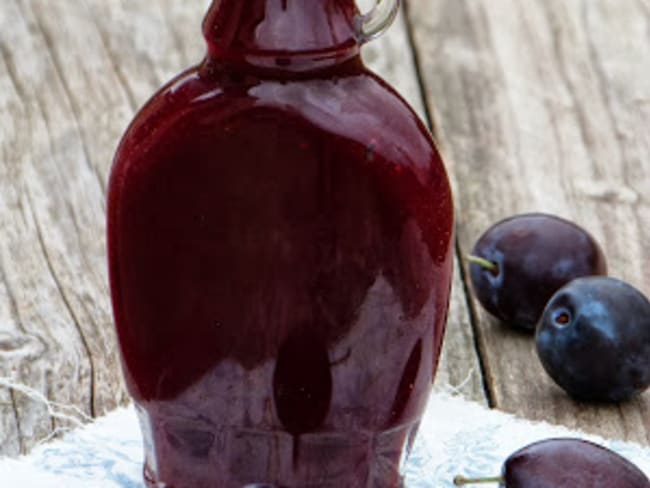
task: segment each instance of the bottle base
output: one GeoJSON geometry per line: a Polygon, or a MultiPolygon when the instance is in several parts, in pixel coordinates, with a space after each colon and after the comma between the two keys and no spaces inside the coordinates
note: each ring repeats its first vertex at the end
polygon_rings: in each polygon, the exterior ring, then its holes
{"type": "Polygon", "coordinates": [[[418,425],[416,421],[379,433],[315,433],[293,436],[285,432],[267,432],[240,430],[227,432],[215,437],[215,444],[201,456],[196,456],[197,450],[192,453],[183,448],[175,437],[178,433],[166,432],[165,437],[169,442],[164,444],[157,439],[155,455],[149,451],[144,469],[144,480],[147,488],[386,488],[403,488],[403,481],[400,473],[418,425]]]}

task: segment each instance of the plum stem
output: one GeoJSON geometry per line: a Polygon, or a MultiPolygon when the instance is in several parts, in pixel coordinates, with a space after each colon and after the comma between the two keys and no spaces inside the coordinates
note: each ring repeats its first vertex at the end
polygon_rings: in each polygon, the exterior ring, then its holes
{"type": "Polygon", "coordinates": [[[453,481],[455,486],[461,486],[473,484],[497,483],[504,484],[504,480],[503,476],[488,477],[482,478],[466,478],[462,476],[456,476],[453,481]]]}
{"type": "Polygon", "coordinates": [[[478,256],[472,255],[468,255],[467,260],[471,263],[476,264],[484,268],[493,273],[498,273],[499,268],[497,264],[487,259],[478,256]]]}

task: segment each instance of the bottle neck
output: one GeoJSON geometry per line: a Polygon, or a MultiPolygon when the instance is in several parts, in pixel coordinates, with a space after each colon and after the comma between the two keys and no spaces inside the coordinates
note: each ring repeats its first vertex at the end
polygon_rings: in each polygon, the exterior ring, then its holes
{"type": "Polygon", "coordinates": [[[354,0],[214,0],[204,20],[203,30],[208,46],[208,57],[211,61],[291,71],[304,71],[326,67],[343,62],[359,54],[358,30],[359,14],[354,0]]]}

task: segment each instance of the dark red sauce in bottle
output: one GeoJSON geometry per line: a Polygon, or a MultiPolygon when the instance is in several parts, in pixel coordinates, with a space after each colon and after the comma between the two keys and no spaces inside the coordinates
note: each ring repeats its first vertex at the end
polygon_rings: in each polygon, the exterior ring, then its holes
{"type": "Polygon", "coordinates": [[[119,145],[111,175],[108,202],[108,251],[113,307],[127,386],[138,408],[146,446],[145,480],[151,487],[240,487],[249,485],[347,487],[400,486],[399,467],[409,436],[415,432],[433,381],[446,320],[451,275],[452,203],[447,176],[428,132],[405,102],[385,83],[367,70],[359,58],[358,15],[353,0],[216,0],[206,18],[203,29],[209,46],[206,59],[162,88],[138,114],[119,145]]]}

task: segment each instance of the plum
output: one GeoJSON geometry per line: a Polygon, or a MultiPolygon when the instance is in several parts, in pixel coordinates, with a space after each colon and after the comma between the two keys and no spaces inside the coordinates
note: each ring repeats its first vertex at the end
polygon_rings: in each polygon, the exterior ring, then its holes
{"type": "Polygon", "coordinates": [[[611,450],[589,441],[575,438],[551,438],[535,442],[524,447],[511,454],[503,464],[501,476],[493,478],[481,478],[471,479],[458,476],[454,480],[455,486],[462,486],[490,482],[499,483],[499,488],[650,488],[650,481],[640,469],[628,460],[611,450]]]}
{"type": "Polygon", "coordinates": [[[530,213],[513,216],[494,224],[477,240],[470,257],[470,278],[477,299],[488,312],[503,322],[529,331],[533,330],[541,315],[545,305],[554,292],[573,279],[591,275],[605,275],[607,271],[606,261],[600,246],[588,232],[570,221],[551,215],[540,213],[530,213]]]}
{"type": "Polygon", "coordinates": [[[650,386],[650,302],[639,290],[620,280],[608,277],[588,277],[574,280],[555,293],[546,307],[536,333],[536,348],[543,367],[559,386],[577,400],[617,402],[631,398],[650,386]]]}

